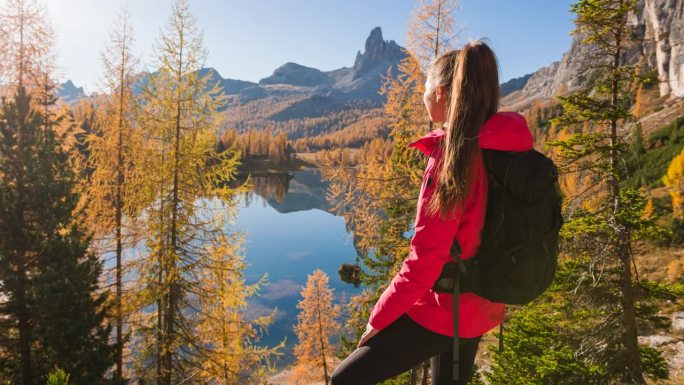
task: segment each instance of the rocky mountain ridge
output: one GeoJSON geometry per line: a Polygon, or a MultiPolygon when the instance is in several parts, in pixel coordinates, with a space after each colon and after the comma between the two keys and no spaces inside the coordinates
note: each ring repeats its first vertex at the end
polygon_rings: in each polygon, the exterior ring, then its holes
{"type": "MultiPolygon", "coordinates": [[[[344,67],[329,71],[325,71],[291,62],[285,64],[275,69],[271,75],[255,82],[227,78],[223,78],[216,69],[209,67],[200,70],[201,75],[210,74],[213,82],[218,82],[226,95],[234,102],[243,104],[247,102],[269,97],[286,97],[294,95],[304,96],[333,97],[342,101],[363,100],[381,102],[383,98],[378,93],[381,83],[381,76],[386,75],[388,68],[392,67],[395,75],[398,63],[407,56],[404,49],[393,40],[384,41],[381,28],[376,26],[370,33],[364,45],[364,51],[358,50],[352,67],[344,67]]],[[[68,104],[86,96],[82,87],[76,88],[69,79],[61,85],[58,95],[68,104]]],[[[502,84],[502,96],[520,89],[524,86],[531,74],[510,80],[502,84]]],[[[143,73],[138,76],[138,93],[147,75],[143,73]]]]}
{"type": "Polygon", "coordinates": [[[64,103],[71,103],[76,101],[82,98],[86,97],[83,87],[76,87],[71,80],[67,80],[66,82],[62,83],[59,87],[57,91],[57,97],[61,99],[64,103]]]}
{"type": "Polygon", "coordinates": [[[407,56],[402,47],[392,40],[387,41],[383,39],[381,27],[376,27],[370,33],[365,43],[364,52],[358,50],[353,67],[344,67],[330,71],[324,71],[294,63],[287,63],[275,70],[272,75],[260,80],[256,87],[261,87],[260,91],[249,88],[238,94],[238,101],[243,102],[254,100],[256,94],[262,97],[272,95],[287,86],[298,87],[290,89],[291,92],[303,95],[312,94],[331,97],[342,100],[368,100],[380,103],[384,98],[377,93],[380,88],[381,76],[386,74],[388,68],[393,67],[395,74],[398,63],[407,56]],[[267,87],[277,85],[281,87],[267,87]]]}
{"type": "MultiPolygon", "coordinates": [[[[684,0],[639,0],[636,12],[630,16],[629,22],[636,32],[637,43],[624,54],[623,61],[635,64],[642,56],[645,60],[647,67],[657,75],[660,82],[659,87],[660,96],[672,98],[684,98],[684,0]]],[[[515,109],[531,104],[534,100],[552,97],[562,90],[574,91],[587,81],[582,75],[582,69],[587,65],[583,58],[591,57],[591,48],[580,43],[581,36],[575,35],[570,48],[561,59],[533,73],[518,92],[512,92],[501,101],[503,105],[515,109]]]]}

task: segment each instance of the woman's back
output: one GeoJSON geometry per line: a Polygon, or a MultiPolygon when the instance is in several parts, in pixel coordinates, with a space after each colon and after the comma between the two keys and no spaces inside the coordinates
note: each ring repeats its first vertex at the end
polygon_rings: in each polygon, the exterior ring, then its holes
{"type": "MultiPolygon", "coordinates": [[[[413,320],[430,330],[445,335],[453,336],[453,295],[448,293],[437,293],[430,290],[445,263],[450,261],[449,251],[455,236],[462,248],[461,258],[466,259],[474,256],[480,243],[480,235],[486,211],[487,191],[487,176],[481,159],[474,163],[473,184],[469,195],[465,198],[462,208],[458,208],[450,217],[444,219],[437,215],[429,213],[425,206],[435,188],[437,168],[442,153],[438,148],[446,133],[441,129],[437,129],[410,145],[430,157],[425,171],[418,202],[415,225],[416,231],[411,243],[410,255],[371,311],[370,324],[380,330],[397,318],[405,311],[413,320]]],[[[533,140],[524,117],[514,112],[499,112],[490,117],[479,131],[479,144],[481,148],[508,151],[525,151],[532,148],[533,140]]],[[[472,293],[464,293],[459,297],[459,336],[467,338],[481,335],[503,321],[505,305],[491,302],[472,293]]]]}

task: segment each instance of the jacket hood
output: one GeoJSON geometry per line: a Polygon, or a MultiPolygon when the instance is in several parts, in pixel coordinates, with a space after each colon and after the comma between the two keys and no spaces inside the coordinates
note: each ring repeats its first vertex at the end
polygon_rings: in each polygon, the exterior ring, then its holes
{"type": "MultiPolygon", "coordinates": [[[[486,121],[480,129],[478,141],[482,149],[487,149],[505,151],[526,151],[533,148],[533,138],[528,126],[525,118],[520,114],[515,112],[504,111],[495,113],[486,121]]],[[[421,138],[409,145],[409,147],[417,148],[427,155],[431,152],[435,145],[445,136],[446,132],[440,127],[431,131],[421,138]]]]}

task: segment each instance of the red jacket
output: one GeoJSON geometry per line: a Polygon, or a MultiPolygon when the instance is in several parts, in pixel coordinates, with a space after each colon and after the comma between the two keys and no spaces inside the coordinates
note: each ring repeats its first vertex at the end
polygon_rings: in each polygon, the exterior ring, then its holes
{"type": "MultiPolygon", "coordinates": [[[[453,337],[453,294],[432,292],[431,288],[439,275],[443,265],[451,259],[449,252],[454,237],[458,238],[462,251],[461,258],[467,259],[475,255],[480,242],[480,233],[484,222],[487,198],[487,180],[486,171],[481,160],[476,163],[473,188],[463,207],[458,209],[450,218],[443,220],[438,216],[428,215],[423,206],[436,186],[436,166],[440,153],[432,150],[445,135],[444,129],[437,128],[409,146],[417,148],[430,157],[427,164],[418,200],[414,235],[410,244],[410,254],[372,309],[369,322],[374,329],[382,330],[405,313],[417,323],[432,331],[453,337]],[[425,186],[430,177],[432,181],[429,187],[425,186]]],[[[514,112],[499,112],[486,121],[479,131],[480,148],[510,151],[525,151],[533,148],[533,139],[524,117],[514,112]]],[[[503,322],[505,309],[505,304],[491,302],[472,293],[464,293],[459,296],[459,337],[470,338],[479,336],[503,322]]]]}

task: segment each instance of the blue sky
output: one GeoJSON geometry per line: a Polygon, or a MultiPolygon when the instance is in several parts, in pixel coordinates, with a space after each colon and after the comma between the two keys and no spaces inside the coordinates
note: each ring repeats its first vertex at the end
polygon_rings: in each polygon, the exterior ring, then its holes
{"type": "MultiPolygon", "coordinates": [[[[352,65],[357,51],[361,50],[372,27],[381,26],[385,40],[394,40],[402,46],[405,41],[408,19],[416,0],[339,0],[335,1],[295,0],[190,0],[190,5],[204,33],[205,44],[210,53],[206,65],[216,68],[223,77],[255,81],[270,75],[275,68],[287,62],[291,62],[326,70],[352,65]]],[[[556,60],[570,47],[573,15],[568,12],[571,0],[461,0],[460,9],[455,16],[462,30],[462,42],[475,38],[488,38],[500,61],[502,81],[529,73],[556,60]]],[[[56,34],[56,50],[60,80],[71,79],[77,85],[86,86],[86,92],[99,91],[101,65],[99,56],[110,28],[117,20],[117,16],[125,5],[131,14],[135,37],[135,48],[144,66],[151,61],[152,46],[171,11],[172,0],[43,0],[47,3],[48,13],[56,34]]]]}

